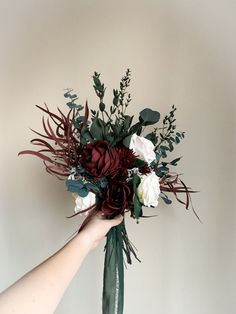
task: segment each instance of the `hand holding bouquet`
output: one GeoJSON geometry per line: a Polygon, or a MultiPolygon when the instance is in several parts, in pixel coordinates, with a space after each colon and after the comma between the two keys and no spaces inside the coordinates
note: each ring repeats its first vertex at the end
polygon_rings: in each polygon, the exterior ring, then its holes
{"type": "MultiPolygon", "coordinates": [[[[32,139],[31,143],[40,147],[37,151],[28,150],[20,152],[20,154],[32,154],[42,159],[47,172],[65,180],[68,190],[77,196],[74,216],[85,212],[87,216],[79,231],[83,229],[90,220],[99,213],[109,220],[118,215],[123,215],[124,219],[120,225],[114,227],[108,232],[105,250],[104,281],[103,288],[103,314],[122,314],[124,298],[124,259],[131,265],[132,257],[138,259],[135,248],[129,240],[125,226],[125,216],[128,214],[137,221],[146,216],[144,207],[157,207],[160,198],[167,204],[172,203],[167,193],[172,193],[176,199],[188,209],[191,204],[190,193],[196,192],[187,187],[178,174],[169,169],[176,166],[180,158],[170,161],[166,161],[167,156],[184,137],[185,133],[176,130],[175,119],[176,108],[172,106],[171,111],[164,118],[160,127],[155,126],[151,132],[145,135],[143,131],[146,126],[155,125],[160,121],[160,113],[148,108],[141,111],[137,122],[133,122],[134,117],[125,113],[131,101],[131,97],[127,90],[130,84],[130,70],[128,69],[125,75],[121,80],[119,89],[113,89],[113,102],[109,107],[104,103],[105,87],[100,79],[100,75],[96,71],[93,76],[94,88],[99,100],[99,110],[90,110],[86,101],[85,107],[78,103],[78,96],[69,88],[64,95],[67,100],[68,111],[66,115],[58,108],[59,115],[51,112],[48,107],[36,106],[48,115],[47,120],[42,119],[44,134],[33,131],[41,137],[32,139]],[[184,199],[180,198],[180,194],[184,195],[184,199]]],[[[193,212],[198,216],[192,207],[193,212]]]]}

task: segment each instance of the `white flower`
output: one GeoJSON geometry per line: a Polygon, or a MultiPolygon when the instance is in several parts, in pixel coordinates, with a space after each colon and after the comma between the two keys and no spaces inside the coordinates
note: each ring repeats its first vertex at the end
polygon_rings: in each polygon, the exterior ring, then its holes
{"type": "MultiPolygon", "coordinates": [[[[77,198],[75,200],[76,205],[74,209],[74,212],[77,213],[79,211],[84,210],[88,208],[96,203],[96,196],[93,192],[89,192],[87,196],[85,197],[77,196],[77,198]]],[[[88,211],[84,213],[87,214],[88,212],[88,211]]]]}
{"type": "Polygon", "coordinates": [[[145,161],[149,164],[156,159],[156,156],[154,150],[155,147],[151,141],[143,137],[133,134],[131,138],[130,144],[129,147],[131,149],[137,154],[140,159],[145,161]]]}
{"type": "Polygon", "coordinates": [[[148,207],[156,207],[158,204],[158,200],[160,192],[160,188],[159,177],[154,173],[156,172],[151,172],[150,174],[140,176],[141,180],[141,181],[137,189],[137,194],[139,199],[141,203],[148,207]]]}

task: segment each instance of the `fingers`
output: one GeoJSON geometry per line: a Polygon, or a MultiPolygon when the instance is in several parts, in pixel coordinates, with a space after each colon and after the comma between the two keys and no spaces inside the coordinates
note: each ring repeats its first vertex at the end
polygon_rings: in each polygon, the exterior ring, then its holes
{"type": "Polygon", "coordinates": [[[123,219],[123,215],[118,215],[112,219],[107,219],[105,215],[106,214],[101,213],[103,212],[98,212],[96,215],[97,218],[103,220],[104,220],[109,223],[115,226],[116,225],[120,224],[121,223],[123,219]]]}

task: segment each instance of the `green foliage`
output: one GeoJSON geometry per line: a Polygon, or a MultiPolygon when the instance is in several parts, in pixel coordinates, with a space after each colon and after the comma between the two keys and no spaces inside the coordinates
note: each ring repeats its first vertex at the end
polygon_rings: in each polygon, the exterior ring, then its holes
{"type": "Polygon", "coordinates": [[[105,104],[102,102],[100,102],[99,107],[99,108],[102,113],[105,109],[105,104]]]}
{"type": "Polygon", "coordinates": [[[160,195],[160,196],[164,201],[167,205],[171,204],[172,202],[165,193],[162,192],[160,195]]]}
{"type": "Polygon", "coordinates": [[[132,135],[129,135],[123,139],[122,143],[124,146],[129,148],[132,135]]]}
{"type": "Polygon", "coordinates": [[[91,133],[87,125],[85,126],[81,129],[81,135],[80,140],[82,145],[86,145],[88,142],[92,142],[93,140],[92,134],[91,133]]]}
{"type": "Polygon", "coordinates": [[[172,152],[174,150],[174,146],[175,144],[179,144],[182,138],[183,139],[184,138],[184,134],[185,132],[176,131],[176,127],[175,122],[176,120],[174,115],[176,110],[175,106],[173,105],[171,110],[168,115],[165,116],[163,120],[163,127],[155,130],[155,134],[157,134],[157,131],[160,130],[159,136],[160,140],[158,141],[156,145],[155,150],[160,158],[166,158],[168,153],[168,152],[172,152]]]}
{"type": "MultiPolygon", "coordinates": [[[[119,100],[119,91],[115,89],[113,89],[113,97],[114,95],[113,100],[113,105],[116,107],[118,106],[119,100]]],[[[114,111],[115,113],[116,108],[115,108],[113,109],[114,111]]],[[[110,109],[111,112],[113,110],[111,109],[110,109]]]]}
{"type": "Polygon", "coordinates": [[[99,97],[100,101],[101,102],[102,102],[104,97],[105,91],[106,88],[105,88],[103,83],[101,83],[100,78],[100,74],[96,72],[94,72],[93,78],[94,84],[93,86],[97,96],[99,97]]]}
{"type": "MultiPolygon", "coordinates": [[[[91,109],[91,125],[83,125],[84,117],[80,115],[80,111],[83,109],[83,105],[75,104],[78,98],[76,94],[74,94],[72,89],[67,89],[64,96],[70,100],[66,104],[71,108],[76,110],[76,114],[73,122],[75,127],[79,129],[81,126],[80,135],[80,140],[82,145],[83,145],[94,140],[107,140],[112,146],[116,146],[122,144],[129,148],[131,136],[134,134],[141,135],[146,126],[153,125],[160,121],[160,113],[149,108],[145,108],[140,112],[138,121],[132,125],[134,116],[127,115],[125,112],[131,100],[131,97],[127,90],[130,85],[131,72],[128,68],[125,75],[122,77],[118,88],[113,90],[113,95],[112,104],[108,106],[105,104],[104,99],[106,88],[100,77],[100,73],[94,71],[93,80],[93,86],[96,94],[99,99],[99,109],[95,110],[91,109]]],[[[167,157],[169,152],[173,151],[175,145],[179,144],[185,135],[185,132],[176,131],[175,116],[176,107],[173,105],[169,113],[164,118],[162,122],[162,127],[157,127],[152,131],[146,135],[146,139],[150,140],[154,144],[156,153],[157,161],[167,157]]],[[[179,160],[177,160],[170,165],[175,166],[179,160]]]]}
{"type": "Polygon", "coordinates": [[[105,124],[102,120],[98,118],[94,118],[90,128],[90,133],[93,138],[99,140],[104,139],[105,135],[105,124]]]}
{"type": "Polygon", "coordinates": [[[74,180],[69,179],[67,180],[66,181],[67,190],[73,193],[77,193],[78,195],[82,197],[86,197],[90,191],[95,192],[93,193],[99,194],[100,193],[102,188],[106,187],[107,183],[106,178],[104,181],[104,178],[100,178],[100,180],[97,180],[96,183],[90,182],[84,182],[80,179],[74,180]]]}
{"type": "Polygon", "coordinates": [[[82,197],[86,197],[88,195],[89,191],[89,190],[86,186],[82,181],[83,180],[71,180],[69,178],[66,182],[67,188],[69,192],[76,193],[80,196],[82,197]]]}
{"type": "Polygon", "coordinates": [[[139,119],[142,125],[145,126],[154,124],[158,122],[160,118],[160,113],[156,111],[154,111],[148,108],[145,109],[140,112],[140,114],[139,119]]]}
{"type": "Polygon", "coordinates": [[[162,165],[156,168],[155,171],[156,175],[161,178],[166,175],[169,171],[169,168],[162,164],[162,165]]]}
{"type": "Polygon", "coordinates": [[[154,145],[156,145],[158,140],[158,136],[156,135],[155,131],[154,131],[150,133],[145,136],[146,139],[150,140],[153,144],[154,145]]]}
{"type": "Polygon", "coordinates": [[[78,104],[76,104],[76,100],[78,100],[78,96],[77,95],[72,93],[73,91],[73,89],[66,89],[66,93],[65,91],[64,96],[65,98],[69,98],[69,101],[67,103],[68,107],[72,109],[76,109],[78,112],[84,109],[84,107],[82,105],[78,104]]]}
{"type": "Polygon", "coordinates": [[[137,193],[137,188],[141,181],[140,177],[138,175],[134,175],[133,182],[133,188],[134,194],[133,205],[134,205],[132,214],[135,219],[136,217],[137,221],[141,215],[142,211],[142,205],[139,200],[137,193]]]}
{"type": "Polygon", "coordinates": [[[139,122],[135,124],[131,127],[129,134],[130,133],[131,135],[137,133],[135,134],[140,135],[142,131],[142,124],[143,123],[139,122]]]}
{"type": "Polygon", "coordinates": [[[162,177],[167,175],[169,171],[169,169],[168,165],[175,166],[177,166],[178,161],[182,158],[180,157],[178,158],[176,158],[170,162],[164,162],[163,160],[155,170],[156,173],[158,177],[162,177]]]}
{"type": "Polygon", "coordinates": [[[131,100],[130,94],[127,95],[127,89],[130,84],[130,71],[129,68],[126,72],[125,76],[123,76],[121,80],[119,89],[113,89],[113,102],[111,106],[110,105],[108,111],[103,99],[105,94],[106,89],[104,83],[101,82],[99,73],[95,72],[93,76],[94,85],[93,85],[95,92],[99,99],[99,111],[91,110],[92,116],[92,123],[90,131],[91,135],[96,139],[101,139],[106,140],[113,146],[117,145],[118,143],[123,141],[123,139],[129,135],[129,129],[130,129],[133,117],[125,114],[126,109],[131,100]]]}
{"type": "Polygon", "coordinates": [[[103,294],[102,313],[105,314],[123,314],[124,298],[124,265],[123,250],[125,250],[124,245],[124,239],[122,230],[123,228],[123,222],[121,224],[110,229],[107,235],[107,239],[105,247],[105,259],[104,263],[103,286],[103,294]]]}
{"type": "Polygon", "coordinates": [[[171,161],[170,164],[174,166],[177,166],[178,161],[183,157],[178,157],[180,158],[177,158],[171,161]]]}
{"type": "Polygon", "coordinates": [[[84,117],[80,115],[80,113],[84,108],[85,107],[80,104],[77,104],[76,101],[78,100],[78,96],[77,95],[73,93],[73,89],[66,89],[66,92],[64,93],[64,97],[69,99],[69,102],[66,103],[69,108],[75,110],[75,116],[73,122],[75,128],[79,128],[79,127],[82,123],[84,119],[84,117]]]}
{"type": "Polygon", "coordinates": [[[140,159],[136,158],[132,166],[135,168],[139,168],[144,166],[148,164],[144,161],[140,159]]]}

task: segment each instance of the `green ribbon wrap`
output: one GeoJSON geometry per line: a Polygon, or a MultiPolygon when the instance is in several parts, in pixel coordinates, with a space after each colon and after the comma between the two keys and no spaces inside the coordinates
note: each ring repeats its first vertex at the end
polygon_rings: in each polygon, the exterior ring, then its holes
{"type": "Polygon", "coordinates": [[[124,271],[123,248],[123,237],[122,233],[124,230],[124,223],[122,222],[121,224],[115,227],[111,228],[107,235],[107,240],[105,248],[106,251],[105,256],[104,268],[103,287],[103,297],[102,314],[123,314],[124,298],[124,271]]]}

